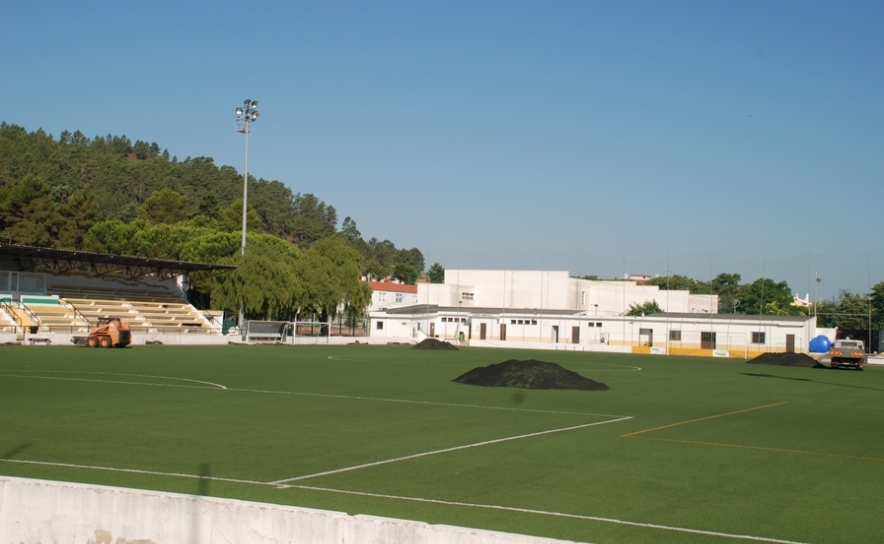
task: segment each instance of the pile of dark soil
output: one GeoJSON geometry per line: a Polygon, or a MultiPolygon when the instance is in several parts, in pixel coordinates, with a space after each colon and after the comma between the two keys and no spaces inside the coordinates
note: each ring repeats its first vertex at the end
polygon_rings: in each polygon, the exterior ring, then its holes
{"type": "Polygon", "coordinates": [[[427,338],[414,346],[412,349],[442,350],[458,350],[457,347],[447,342],[441,341],[437,339],[433,338],[427,338]]]}
{"type": "Polygon", "coordinates": [[[806,354],[792,353],[765,353],[746,362],[750,364],[798,367],[817,368],[829,368],[818,362],[813,358],[806,354]]]}
{"type": "Polygon", "coordinates": [[[516,387],[530,389],[566,389],[589,390],[609,390],[608,386],[585,377],[566,369],[555,363],[546,362],[535,360],[509,360],[504,362],[476,368],[452,380],[464,384],[497,387],[516,387]]]}

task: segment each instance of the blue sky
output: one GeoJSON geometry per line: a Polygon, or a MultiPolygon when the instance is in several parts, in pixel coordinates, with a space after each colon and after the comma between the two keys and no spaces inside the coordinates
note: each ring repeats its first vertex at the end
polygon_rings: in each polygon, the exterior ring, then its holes
{"type": "Polygon", "coordinates": [[[706,280],[720,272],[742,272],[745,281],[765,275],[812,294],[815,272],[820,269],[819,297],[831,297],[840,287],[862,292],[884,278],[881,218],[884,165],[884,5],[880,2],[592,2],[588,1],[352,2],[37,2],[6,5],[0,29],[2,121],[53,133],[80,130],[88,136],[112,134],[154,142],[181,158],[200,155],[243,169],[243,137],[235,131],[234,109],[246,98],[259,100],[261,114],[250,140],[250,173],[317,196],[354,219],[365,238],[391,239],[398,247],[416,247],[448,268],[506,267],[568,269],[574,274],[679,273],[706,280]]]}

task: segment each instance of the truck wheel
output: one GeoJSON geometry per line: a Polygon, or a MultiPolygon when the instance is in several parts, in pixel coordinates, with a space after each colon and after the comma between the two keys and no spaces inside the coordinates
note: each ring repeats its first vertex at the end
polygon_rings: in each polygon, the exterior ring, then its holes
{"type": "Polygon", "coordinates": [[[111,347],[111,339],[108,337],[101,337],[99,341],[100,346],[103,348],[107,348],[111,347]]]}
{"type": "Polygon", "coordinates": [[[86,345],[89,347],[97,347],[98,345],[98,340],[97,338],[93,336],[89,336],[86,341],[86,345]]]}

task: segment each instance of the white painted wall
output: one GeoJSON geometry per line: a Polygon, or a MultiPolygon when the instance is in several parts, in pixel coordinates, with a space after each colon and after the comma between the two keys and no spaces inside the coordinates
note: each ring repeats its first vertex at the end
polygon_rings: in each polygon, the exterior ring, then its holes
{"type": "Polygon", "coordinates": [[[470,345],[495,345],[524,348],[537,343],[592,346],[602,344],[671,348],[700,349],[702,332],[715,332],[717,349],[730,349],[741,354],[754,351],[785,351],[788,335],[794,335],[796,352],[808,352],[810,340],[817,334],[813,318],[798,320],[769,316],[759,319],[737,316],[731,320],[726,314],[686,313],[681,315],[653,317],[556,315],[525,311],[513,311],[491,314],[471,314],[466,310],[455,312],[450,310],[428,315],[398,315],[379,312],[372,315],[372,321],[385,320],[385,329],[379,332],[373,325],[370,335],[374,338],[409,338],[417,329],[429,331],[428,322],[435,323],[434,334],[443,339],[454,339],[461,330],[470,341],[470,345]],[[764,333],[764,344],[752,343],[752,333],[764,333]],[[681,331],[681,341],[670,341],[670,331],[681,331]],[[500,324],[506,324],[506,342],[500,342],[500,324]],[[652,330],[650,346],[641,329],[652,330]],[[458,320],[465,317],[466,323],[448,323],[447,318],[458,320]],[[486,330],[485,343],[481,337],[481,327],[484,323],[486,330]],[[577,343],[573,342],[574,327],[578,330],[577,343]]]}
{"type": "Polygon", "coordinates": [[[0,540],[4,543],[34,543],[75,544],[93,543],[138,544],[401,544],[560,544],[566,541],[392,519],[278,505],[113,487],[7,477],[0,477],[0,540]]]}
{"type": "Polygon", "coordinates": [[[663,291],[656,286],[645,286],[632,281],[596,281],[571,278],[567,271],[495,270],[455,270],[446,270],[445,284],[418,284],[418,304],[434,304],[445,307],[478,308],[501,308],[501,311],[537,309],[548,310],[571,310],[583,312],[589,316],[621,315],[632,305],[638,305],[654,300],[665,312],[690,313],[718,313],[718,297],[714,295],[692,295],[686,290],[663,291]]]}

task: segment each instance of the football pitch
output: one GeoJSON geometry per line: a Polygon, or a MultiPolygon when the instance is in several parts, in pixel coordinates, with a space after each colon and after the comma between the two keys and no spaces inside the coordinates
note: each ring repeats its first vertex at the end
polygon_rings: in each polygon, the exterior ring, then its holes
{"type": "Polygon", "coordinates": [[[738,360],[590,353],[467,348],[456,351],[415,350],[408,346],[141,346],[118,350],[59,347],[0,346],[0,474],[215,496],[406,519],[603,544],[781,542],[823,544],[879,541],[884,508],[884,368],[868,366],[866,372],[754,365],[738,360]],[[610,387],[608,391],[531,390],[464,385],[451,381],[471,369],[511,359],[551,361],[610,387]]]}

